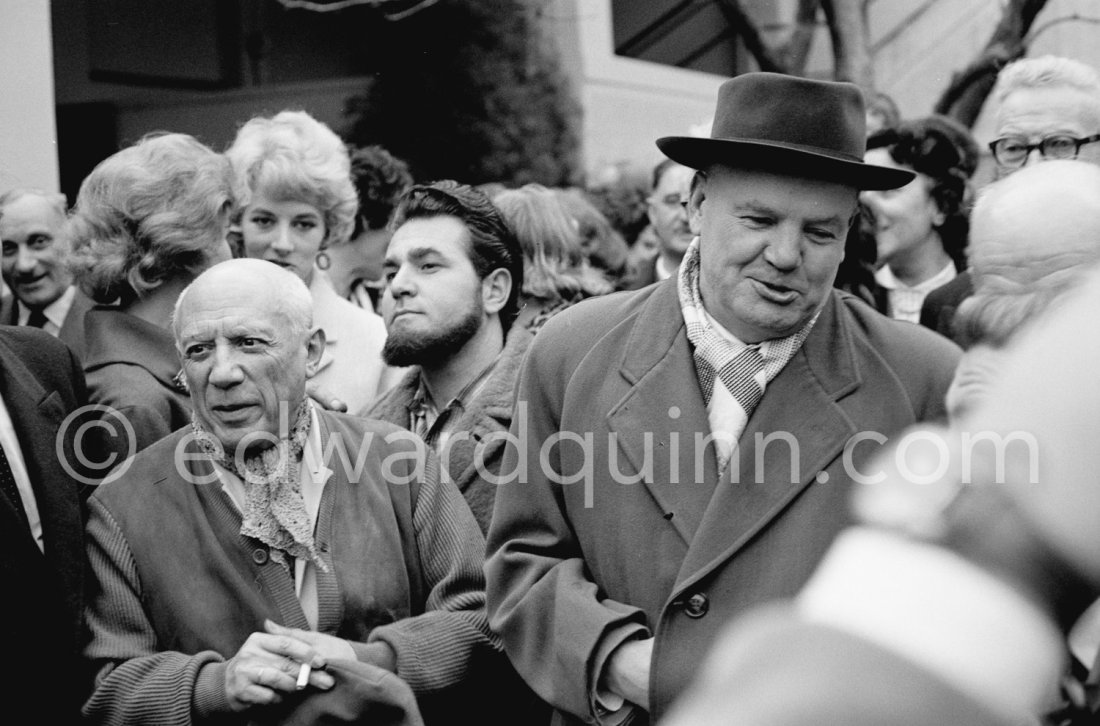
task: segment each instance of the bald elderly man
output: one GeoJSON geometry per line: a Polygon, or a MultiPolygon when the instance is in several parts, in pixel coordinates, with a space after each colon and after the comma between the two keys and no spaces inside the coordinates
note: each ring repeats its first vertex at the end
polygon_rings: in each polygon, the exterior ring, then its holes
{"type": "Polygon", "coordinates": [[[986,187],[973,208],[970,257],[975,293],[961,304],[956,317],[956,332],[968,347],[947,397],[949,412],[955,417],[974,405],[974,398],[983,395],[1000,350],[1021,327],[1028,323],[1079,281],[1091,264],[1100,261],[1100,166],[1080,161],[1059,160],[1031,166],[986,187]]]}
{"type": "Polygon", "coordinates": [[[477,694],[474,676],[490,676],[505,661],[486,623],[482,566],[484,539],[458,489],[440,481],[437,460],[412,435],[387,424],[317,409],[306,396],[306,380],[316,372],[324,346],[324,331],[313,325],[310,292],[297,277],[264,260],[238,259],[220,263],[200,275],[178,298],[172,327],[194,413],[192,423],[140,452],[117,479],[101,485],[89,501],[88,552],[94,584],[87,612],[91,638],[83,653],[96,670],[93,691],[83,710],[91,722],[113,724],[183,724],[206,719],[242,724],[284,713],[306,724],[335,711],[361,716],[379,703],[399,707],[409,724],[418,723],[417,710],[452,705],[451,696],[477,694]]]}

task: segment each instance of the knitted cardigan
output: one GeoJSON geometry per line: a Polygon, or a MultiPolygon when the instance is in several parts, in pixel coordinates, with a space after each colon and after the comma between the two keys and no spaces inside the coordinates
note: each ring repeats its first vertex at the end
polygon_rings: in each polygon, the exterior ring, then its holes
{"type": "MultiPolygon", "coordinates": [[[[83,711],[94,722],[112,724],[185,724],[227,714],[225,663],[267,618],[290,627],[308,628],[289,572],[270,558],[263,543],[239,534],[240,515],[212,476],[211,464],[184,440],[190,430],[184,429],[141,452],[125,475],[100,487],[89,501],[88,552],[94,583],[88,611],[90,639],[84,653],[97,667],[94,690],[83,711]]],[[[318,410],[327,467],[335,471],[324,488],[315,535],[329,572],[318,571],[319,631],[347,639],[362,659],[366,656],[365,642],[384,641],[396,652],[397,672],[420,697],[463,683],[473,662],[504,660],[484,614],[483,538],[455,487],[440,482],[434,456],[418,457],[407,433],[381,423],[318,410]]]]}

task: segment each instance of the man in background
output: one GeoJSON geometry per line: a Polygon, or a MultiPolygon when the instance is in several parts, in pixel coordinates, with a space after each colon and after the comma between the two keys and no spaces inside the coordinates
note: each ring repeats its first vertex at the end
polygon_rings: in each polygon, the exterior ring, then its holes
{"type": "Polygon", "coordinates": [[[657,255],[639,264],[636,272],[622,289],[637,289],[661,280],[674,276],[693,237],[689,224],[686,204],[694,171],[670,159],[665,159],[656,166],[653,173],[653,188],[647,200],[647,213],[650,224],[650,232],[657,239],[657,255]]]}
{"type": "MultiPolygon", "coordinates": [[[[997,105],[995,140],[990,144],[996,166],[996,177],[1002,178],[1028,165],[1054,159],[1079,159],[1100,165],[1100,77],[1092,67],[1072,59],[1050,55],[1014,61],[1000,71],[992,96],[997,105]]],[[[923,303],[920,315],[920,323],[960,343],[954,327],[955,313],[962,301],[973,293],[973,278],[969,271],[964,271],[952,280],[928,294],[923,303]]]]}
{"type": "Polygon", "coordinates": [[[42,329],[65,342],[82,358],[84,351],[83,315],[94,303],[77,289],[66,266],[68,247],[65,232],[67,217],[64,195],[23,188],[12,190],[0,196],[0,239],[2,246],[0,265],[4,281],[12,294],[0,301],[0,323],[12,325],[28,325],[42,329]]]}

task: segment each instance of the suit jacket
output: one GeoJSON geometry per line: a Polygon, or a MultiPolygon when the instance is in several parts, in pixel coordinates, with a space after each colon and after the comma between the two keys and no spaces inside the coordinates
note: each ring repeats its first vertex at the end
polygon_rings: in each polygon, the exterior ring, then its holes
{"type": "Polygon", "coordinates": [[[959,273],[955,278],[928,294],[923,302],[920,315],[920,324],[937,332],[960,344],[960,340],[954,331],[954,316],[961,302],[973,294],[973,277],[968,269],[959,273]]]}
{"type": "Polygon", "coordinates": [[[792,596],[803,585],[837,532],[849,521],[848,495],[854,472],[864,473],[883,439],[918,421],[945,417],[943,399],[960,352],[954,345],[922,328],[886,318],[849,295],[833,291],[802,347],[770,384],[739,440],[739,452],[720,483],[713,447],[704,445],[710,430],[673,279],[654,286],[581,303],[555,317],[536,337],[518,384],[517,412],[510,430],[522,443],[507,449],[501,471],[523,470],[526,479],[501,483],[488,539],[487,583],[490,620],[517,668],[538,694],[565,714],[589,719],[595,710],[591,686],[613,649],[629,638],[655,636],[651,680],[651,713],[658,718],[691,677],[720,627],[734,615],[763,601],[792,596]]]}
{"type": "MultiPolygon", "coordinates": [[[[79,359],[83,359],[85,352],[84,329],[84,314],[96,304],[78,288],[75,293],[72,304],[57,336],[78,354],[79,359]]],[[[0,299],[0,324],[18,326],[19,308],[15,296],[7,295],[0,299]]]]}
{"type": "Polygon", "coordinates": [[[115,410],[102,413],[101,419],[120,433],[113,436],[103,436],[102,457],[114,456],[119,463],[191,421],[190,395],[174,380],[181,367],[171,332],[112,306],[98,306],[85,315],[87,353],[83,363],[91,402],[115,410]],[[132,447],[127,434],[132,432],[134,436],[132,447]]]}
{"type": "Polygon", "coordinates": [[[0,493],[0,578],[6,593],[0,600],[0,637],[12,654],[0,668],[0,694],[7,703],[25,702],[28,694],[41,693],[48,686],[50,697],[34,700],[35,718],[48,723],[72,723],[79,703],[77,668],[82,625],[83,583],[83,529],[80,484],[62,461],[75,462],[70,437],[77,427],[62,428],[67,416],[86,402],[83,374],[74,353],[53,336],[33,328],[0,326],[0,394],[13,422],[41,518],[45,550],[41,552],[12,502],[0,493]],[[54,448],[61,435],[62,457],[54,448]]]}

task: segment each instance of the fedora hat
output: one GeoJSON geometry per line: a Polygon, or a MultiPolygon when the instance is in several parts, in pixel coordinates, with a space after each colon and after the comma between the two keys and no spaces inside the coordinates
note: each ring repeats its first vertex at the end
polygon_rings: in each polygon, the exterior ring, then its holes
{"type": "Polygon", "coordinates": [[[669,158],[691,168],[704,169],[716,164],[781,172],[850,184],[858,189],[892,189],[906,184],[916,176],[909,171],[864,163],[866,124],[863,96],[857,85],[845,82],[820,81],[767,72],[754,72],[737,76],[724,82],[720,88],[710,138],[674,136],[657,139],[657,145],[669,158]]]}

